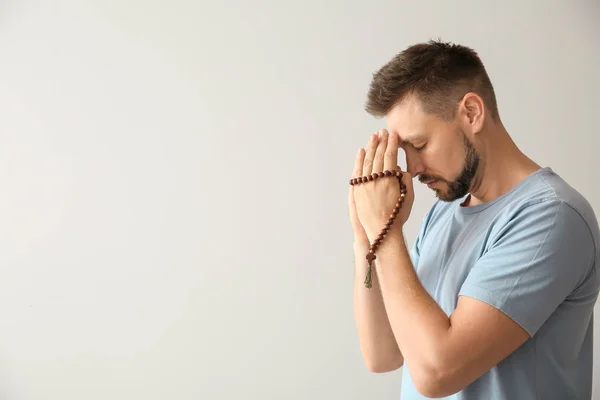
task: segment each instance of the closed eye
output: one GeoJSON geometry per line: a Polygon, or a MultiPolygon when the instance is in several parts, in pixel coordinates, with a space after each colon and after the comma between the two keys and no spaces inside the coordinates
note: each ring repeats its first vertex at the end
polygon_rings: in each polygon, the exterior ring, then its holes
{"type": "Polygon", "coordinates": [[[423,144],[423,145],[419,147],[415,147],[415,148],[417,151],[421,151],[422,150],[426,147],[427,143],[423,144]]]}

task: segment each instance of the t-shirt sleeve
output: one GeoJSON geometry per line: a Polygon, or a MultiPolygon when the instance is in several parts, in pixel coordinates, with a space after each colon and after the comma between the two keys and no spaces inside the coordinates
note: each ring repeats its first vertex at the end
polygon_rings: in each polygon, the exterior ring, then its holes
{"type": "Polygon", "coordinates": [[[534,203],[523,207],[513,215],[492,240],[491,244],[471,270],[461,288],[459,295],[473,297],[488,303],[504,312],[533,336],[559,305],[584,281],[595,261],[595,244],[590,230],[585,220],[567,203],[554,199],[541,199],[534,203]]]}
{"type": "Polygon", "coordinates": [[[415,240],[409,252],[409,256],[413,265],[415,269],[418,267],[422,242],[433,212],[437,203],[437,201],[428,211],[423,218],[421,222],[419,227],[419,231],[415,240]]]}
{"type": "Polygon", "coordinates": [[[421,235],[419,234],[416,238],[409,253],[410,258],[412,263],[415,268],[417,268],[419,260],[420,254],[420,247],[421,235]]]}

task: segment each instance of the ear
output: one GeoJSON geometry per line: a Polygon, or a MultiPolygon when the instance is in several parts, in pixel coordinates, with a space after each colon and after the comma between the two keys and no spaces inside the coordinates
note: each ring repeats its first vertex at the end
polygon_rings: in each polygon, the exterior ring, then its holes
{"type": "Polygon", "coordinates": [[[483,99],[475,93],[469,91],[463,98],[459,104],[459,113],[461,125],[465,131],[474,134],[479,133],[483,128],[486,114],[483,99]]]}

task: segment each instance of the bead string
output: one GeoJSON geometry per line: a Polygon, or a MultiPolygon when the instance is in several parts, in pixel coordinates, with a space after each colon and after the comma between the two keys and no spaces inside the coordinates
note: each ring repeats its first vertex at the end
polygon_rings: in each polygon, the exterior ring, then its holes
{"type": "Polygon", "coordinates": [[[354,186],[363,183],[369,182],[384,177],[396,177],[400,185],[400,196],[386,224],[370,247],[369,251],[366,256],[368,263],[368,267],[364,283],[366,288],[372,288],[372,264],[376,257],[375,253],[391,226],[394,222],[404,202],[406,194],[406,187],[402,182],[402,173],[399,171],[385,170],[385,171],[365,176],[354,178],[350,180],[350,185],[354,186]]]}

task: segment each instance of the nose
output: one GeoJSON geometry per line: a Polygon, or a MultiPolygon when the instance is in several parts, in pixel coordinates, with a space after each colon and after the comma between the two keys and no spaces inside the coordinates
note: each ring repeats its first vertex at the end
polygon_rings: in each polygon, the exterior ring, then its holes
{"type": "Polygon", "coordinates": [[[418,156],[411,151],[407,151],[406,154],[407,170],[414,179],[424,172],[424,167],[421,161],[418,156]]]}

